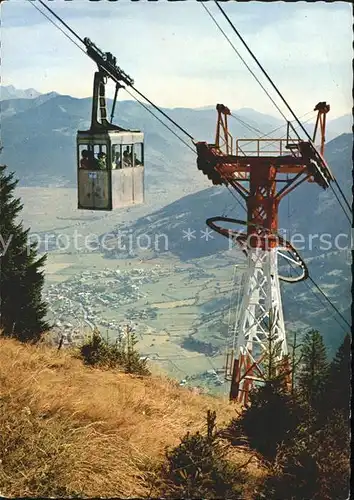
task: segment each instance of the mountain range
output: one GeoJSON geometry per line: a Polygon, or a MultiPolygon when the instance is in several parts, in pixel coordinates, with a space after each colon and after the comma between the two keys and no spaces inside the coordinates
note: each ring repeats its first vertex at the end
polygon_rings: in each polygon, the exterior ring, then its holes
{"type": "MultiPolygon", "coordinates": [[[[147,205],[145,214],[128,227],[135,235],[163,233],[168,236],[169,246],[168,251],[185,261],[198,259],[209,256],[225,255],[229,245],[225,239],[216,235],[208,241],[188,241],[181,235],[190,228],[198,233],[205,228],[205,218],[221,215],[244,219],[245,215],[238,203],[224,187],[205,187],[209,181],[197,170],[195,154],[135,101],[120,101],[116,110],[117,121],[123,128],[139,128],[145,132],[145,147],[146,184],[148,192],[164,190],[167,206],[154,211],[153,207],[147,205]],[[182,196],[182,188],[193,184],[198,188],[193,194],[182,196]]],[[[85,129],[90,125],[91,99],[79,99],[53,93],[30,98],[12,98],[1,101],[2,162],[8,165],[20,179],[22,185],[41,186],[50,184],[74,187],[76,182],[76,131],[85,129]]],[[[330,187],[325,191],[313,184],[305,183],[281,203],[279,227],[286,228],[288,237],[296,232],[306,235],[320,235],[328,232],[333,242],[336,234],[350,234],[350,226],[330,187]]],[[[308,263],[311,277],[320,285],[349,322],[350,292],[350,251],[333,248],[325,250],[319,246],[318,237],[311,249],[308,244],[301,253],[308,263]]],[[[291,326],[312,326],[321,330],[331,346],[338,346],[341,332],[334,318],[335,314],[327,303],[308,282],[283,286],[284,302],[291,326]]],[[[328,122],[327,138],[342,134],[327,143],[325,155],[347,199],[351,199],[353,137],[351,131],[350,115],[328,122]]],[[[213,142],[216,119],[215,106],[208,106],[201,109],[177,108],[163,110],[198,140],[213,142]]],[[[229,120],[231,133],[235,137],[254,137],[255,130],[266,133],[284,124],[276,118],[245,108],[232,112],[236,118],[229,120]],[[244,121],[250,126],[245,130],[244,121]]],[[[105,232],[118,231],[118,227],[110,227],[105,232]]],[[[274,134],[285,135],[285,127],[274,134]]],[[[118,258],[111,252],[106,258],[118,258]]],[[[210,310],[217,309],[216,304],[210,304],[210,310]]]]}
{"type": "MultiPolygon", "coordinates": [[[[308,267],[311,278],[317,283],[347,320],[350,323],[351,256],[350,247],[350,225],[335,197],[331,187],[325,190],[313,183],[305,183],[292,193],[280,204],[279,227],[286,231],[286,239],[295,238],[296,233],[304,236],[305,240],[302,249],[297,245],[308,267]],[[321,243],[320,238],[322,234],[329,243],[321,243]],[[336,237],[341,234],[345,235],[338,238],[336,245],[336,237]],[[339,248],[347,245],[346,249],[339,248]]],[[[224,187],[211,187],[183,197],[154,212],[147,214],[126,227],[122,224],[102,234],[128,230],[133,234],[135,239],[143,235],[156,242],[156,235],[167,235],[168,249],[160,246],[153,252],[153,256],[170,252],[185,262],[191,261],[196,262],[204,257],[225,258],[229,262],[233,257],[235,263],[245,262],[241,252],[228,253],[228,240],[214,233],[208,239],[201,239],[200,235],[206,230],[205,220],[210,217],[225,215],[229,217],[245,220],[245,212],[229,191],[224,187]],[[186,238],[188,230],[194,231],[190,238],[186,238]]],[[[287,314],[288,327],[294,329],[312,327],[320,330],[331,347],[336,348],[341,340],[342,331],[336,321],[347,327],[311,282],[307,280],[296,284],[281,284],[284,304],[287,314]]],[[[351,201],[353,134],[343,134],[327,144],[326,158],[347,200],[351,201]]],[[[210,310],[215,312],[215,323],[218,323],[219,299],[215,298],[210,305],[210,310]]],[[[107,259],[122,258],[122,250],[105,251],[107,259]]],[[[146,257],[146,252],[142,251],[138,256],[142,258],[146,257]]],[[[289,268],[283,265],[284,273],[289,268]]]]}
{"type": "Polygon", "coordinates": [[[36,90],[32,88],[28,89],[19,89],[13,86],[14,85],[2,86],[1,84],[0,89],[0,100],[2,101],[10,99],[30,99],[35,98],[41,95],[41,93],[36,90]]]}
{"type": "MultiPolygon", "coordinates": [[[[11,86],[2,88],[1,116],[2,162],[9,165],[19,178],[21,185],[40,186],[48,185],[73,186],[76,181],[76,148],[75,141],[76,131],[85,129],[89,126],[91,110],[91,98],[80,99],[58,94],[54,92],[39,95],[32,89],[20,91],[11,86]]],[[[166,174],[170,183],[198,182],[199,173],[189,165],[195,165],[195,158],[191,150],[151,115],[154,109],[147,105],[147,110],[135,101],[119,101],[116,110],[116,122],[125,128],[138,128],[144,131],[145,137],[146,167],[147,185],[162,186],[166,181],[166,174]]],[[[230,117],[229,124],[233,137],[247,138],[259,135],[258,130],[261,134],[283,127],[269,136],[285,135],[286,129],[283,121],[248,108],[243,108],[233,112],[234,117],[230,117]]],[[[170,117],[183,127],[197,140],[213,142],[214,138],[216,119],[215,106],[207,106],[201,109],[181,108],[163,109],[170,117]]],[[[329,140],[340,133],[351,132],[349,115],[338,119],[328,122],[327,139],[329,140]]],[[[172,129],[191,146],[190,139],[172,125],[172,129]]],[[[112,102],[108,100],[109,107],[112,102]]]]}

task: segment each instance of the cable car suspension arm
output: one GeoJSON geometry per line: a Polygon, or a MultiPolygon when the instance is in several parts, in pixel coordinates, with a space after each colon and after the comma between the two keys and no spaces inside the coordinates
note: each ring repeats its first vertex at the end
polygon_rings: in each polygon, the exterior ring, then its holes
{"type": "Polygon", "coordinates": [[[123,88],[122,87],[120,84],[116,84],[114,97],[112,107],[110,119],[111,123],[113,122],[115,108],[117,99],[118,93],[119,88],[123,88]]]}
{"type": "MultiPolygon", "coordinates": [[[[134,87],[134,80],[119,67],[116,64],[116,58],[109,52],[105,53],[102,51],[87,37],[83,39],[71,28],[47,5],[41,0],[37,1],[47,10],[73,34],[86,48],[86,52],[80,47],[98,66],[100,70],[104,72],[106,76],[110,78],[117,84],[121,84],[121,82],[130,87],[141,97],[166,118],[176,127],[195,143],[195,138],[182,127],[143,94],[134,87]]],[[[33,2],[29,0],[32,5],[44,15],[48,18],[44,13],[37,8],[33,2]]],[[[62,31],[60,27],[54,23],[53,24],[62,31]]],[[[77,45],[75,41],[71,39],[71,41],[77,45]]],[[[68,35],[64,32],[67,37],[68,35]]]]}

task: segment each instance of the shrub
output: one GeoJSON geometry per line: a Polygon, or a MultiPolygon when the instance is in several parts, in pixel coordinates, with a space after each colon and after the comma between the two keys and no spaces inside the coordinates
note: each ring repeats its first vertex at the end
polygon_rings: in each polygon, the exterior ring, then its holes
{"type": "Polygon", "coordinates": [[[242,485],[245,481],[244,473],[238,468],[226,460],[225,456],[228,448],[223,444],[214,431],[216,414],[208,411],[207,418],[207,435],[202,435],[198,432],[192,435],[188,432],[181,440],[181,442],[177,447],[166,453],[166,462],[162,471],[162,478],[164,482],[162,494],[171,498],[241,498],[242,485]]]}
{"type": "Polygon", "coordinates": [[[16,198],[14,194],[18,181],[14,179],[14,173],[7,173],[7,167],[0,165],[0,258],[1,264],[0,287],[0,301],[1,305],[0,326],[1,335],[15,338],[23,342],[35,343],[39,341],[43,333],[48,330],[49,326],[45,319],[47,311],[47,305],[42,299],[42,291],[44,283],[44,275],[43,270],[46,260],[46,256],[39,257],[35,244],[29,244],[28,239],[29,229],[25,230],[20,220],[23,207],[20,199],[16,198]]]}
{"type": "Polygon", "coordinates": [[[325,388],[328,375],[328,365],[326,349],[322,336],[317,330],[311,330],[305,334],[301,351],[302,357],[301,367],[298,379],[298,388],[303,401],[309,406],[309,410],[321,411],[321,405],[325,396],[325,388]]]}
{"type": "Polygon", "coordinates": [[[150,373],[147,367],[147,359],[141,359],[140,355],[135,348],[137,341],[131,328],[127,327],[124,337],[120,336],[115,343],[109,343],[108,339],[104,339],[101,335],[98,329],[95,329],[91,338],[80,347],[80,356],[86,364],[91,366],[122,369],[125,373],[129,373],[141,375],[149,375],[150,373]]]}
{"type": "Polygon", "coordinates": [[[277,451],[277,447],[283,442],[288,442],[292,437],[303,416],[303,410],[301,407],[291,395],[287,394],[282,380],[267,381],[264,386],[260,387],[250,394],[251,405],[245,409],[240,418],[234,419],[231,422],[225,433],[233,445],[248,444],[252,449],[257,451],[263,455],[266,460],[274,461],[277,451]]]}
{"type": "Polygon", "coordinates": [[[299,427],[297,432],[291,443],[280,446],[269,477],[265,482],[260,498],[285,498],[299,500],[310,498],[314,500],[344,500],[350,497],[349,491],[350,471],[349,427],[347,419],[338,412],[334,412],[321,430],[315,430],[313,424],[299,427]]]}

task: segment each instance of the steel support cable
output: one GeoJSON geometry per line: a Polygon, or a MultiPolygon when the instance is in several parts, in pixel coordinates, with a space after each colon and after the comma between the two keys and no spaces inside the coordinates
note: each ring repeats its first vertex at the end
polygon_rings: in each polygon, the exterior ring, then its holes
{"type": "Polygon", "coordinates": [[[327,301],[342,319],[346,324],[350,329],[351,327],[351,326],[342,314],[329,298],[327,296],[315,281],[309,275],[309,278],[312,283],[321,294],[327,301]]]}
{"type": "MultiPolygon", "coordinates": [[[[337,194],[334,190],[332,185],[330,183],[331,190],[332,188],[333,193],[339,204],[344,214],[350,223],[352,222],[346,211],[337,194]]],[[[268,146],[274,144],[275,144],[276,141],[274,141],[269,144],[268,145],[268,146]]],[[[311,118],[304,122],[302,123],[307,123],[311,118]]],[[[297,125],[295,128],[294,126],[294,132],[297,127],[298,127],[297,125]]],[[[263,150],[266,146],[262,148],[259,149],[263,150]]]]}
{"type": "MultiPolygon", "coordinates": [[[[272,134],[283,128],[287,126],[287,124],[284,124],[266,133],[263,133],[263,134],[259,139],[267,138],[268,136],[270,140],[274,138],[269,137],[272,134]]],[[[304,118],[306,116],[311,113],[313,113],[313,109],[312,111],[310,111],[301,116],[300,118],[304,118]]],[[[313,119],[313,117],[311,117],[304,122],[305,123],[306,123],[313,119]]],[[[252,141],[250,141],[246,143],[243,145],[246,146],[252,143],[252,141]]],[[[285,135],[281,137],[287,138],[287,134],[285,134],[285,135]]],[[[296,120],[292,120],[290,123],[294,122],[296,120]]],[[[294,129],[296,128],[295,126],[294,129]]]]}
{"type": "Polygon", "coordinates": [[[134,99],[152,115],[173,134],[187,147],[194,153],[196,154],[196,151],[174,131],[164,122],[155,114],[149,108],[124,87],[123,89],[134,99]]]}
{"type": "Polygon", "coordinates": [[[231,291],[230,296],[229,304],[228,323],[227,337],[226,339],[225,352],[227,352],[229,348],[229,339],[230,333],[231,317],[232,299],[235,285],[236,271],[236,266],[234,266],[232,281],[231,291]]]}
{"type": "MultiPolygon", "coordinates": [[[[57,24],[44,12],[36,6],[36,5],[33,1],[29,0],[28,0],[35,8],[38,12],[39,12],[57,28],[73,43],[86,55],[87,55],[86,51],[74,40],[57,24]]],[[[41,0],[38,0],[42,5],[50,11],[52,12],[50,8],[45,5],[41,0]]],[[[74,33],[77,38],[78,38],[83,42],[78,36],[74,33]]],[[[58,16],[56,16],[53,12],[54,16],[58,18],[58,16]]],[[[63,24],[66,24],[63,22],[62,20],[63,24]]],[[[73,31],[70,29],[69,27],[70,31],[73,31]]]]}
{"type": "MultiPolygon", "coordinates": [[[[336,178],[334,178],[334,182],[338,189],[349,210],[350,212],[351,214],[352,212],[352,210],[349,203],[342,190],[336,178]]],[[[332,185],[330,185],[333,192],[335,195],[335,193],[334,189],[332,185]]],[[[348,220],[351,222],[353,222],[349,220],[351,219],[348,220]]],[[[336,197],[338,200],[337,196],[336,197]]]]}
{"type": "MultiPolygon", "coordinates": [[[[226,213],[225,217],[227,217],[227,214],[233,211],[236,206],[236,204],[234,204],[230,209],[226,211],[226,213]]],[[[242,208],[242,209],[246,211],[246,209],[242,204],[240,201],[239,203],[242,208]]],[[[225,213],[225,210],[222,212],[225,213]]],[[[239,202],[238,198],[237,199],[239,202]]]]}
{"type": "MultiPolygon", "coordinates": [[[[264,75],[268,80],[274,89],[294,118],[294,119],[298,124],[309,140],[312,144],[312,138],[302,124],[299,119],[290,106],[271,78],[260,63],[232,22],[221,6],[219,4],[217,0],[214,1],[216,5],[227,21],[253,59],[261,70],[264,75]]],[[[334,177],[334,181],[344,200],[351,214],[352,211],[350,205],[338,183],[338,182],[334,177]]],[[[207,10],[203,3],[202,6],[207,10]]],[[[278,112],[280,107],[276,106],[278,110],[278,112]]],[[[273,105],[275,104],[272,98],[273,105]]],[[[299,139],[299,135],[295,132],[298,137],[299,139]]],[[[220,29],[224,35],[223,30],[220,29]]],[[[317,152],[316,148],[313,150],[317,152]]],[[[255,73],[251,72],[253,75],[255,73]]],[[[263,90],[265,88],[262,86],[263,90]]],[[[336,197],[338,201],[338,197],[336,196],[336,197]]],[[[333,193],[334,191],[332,186],[333,193]]]]}
{"type": "Polygon", "coordinates": [[[229,191],[233,197],[234,197],[236,201],[243,210],[247,210],[246,209],[242,203],[237,196],[231,189],[230,186],[226,185],[228,186],[226,186],[229,191]]]}
{"type": "MultiPolygon", "coordinates": [[[[197,152],[185,141],[165,123],[160,119],[144,104],[132,94],[125,88],[123,89],[130,95],[151,114],[172,133],[185,145],[194,153],[197,152]]],[[[148,99],[134,87],[131,86],[133,90],[137,93],[148,102],[156,109],[161,113],[178,128],[182,131],[194,142],[194,138],[165,113],[161,110],[148,99]]],[[[69,35],[48,16],[42,11],[33,3],[31,2],[34,7],[43,15],[56,27],[71,41],[86,55],[88,55],[69,35]]],[[[61,22],[67,27],[67,29],[71,32],[84,44],[83,40],[79,36],[58,16],[48,7],[40,0],[38,1],[57,18],[61,22]]],[[[227,187],[231,194],[236,200],[239,205],[244,209],[242,204],[235,194],[227,184],[227,187]]]]}
{"type": "Polygon", "coordinates": [[[287,121],[287,118],[273,99],[267,90],[263,85],[250,67],[233,44],[228,36],[224,31],[216,20],[215,18],[208,9],[202,1],[201,3],[202,7],[203,7],[216,25],[227,40],[233,49],[244,64],[249,71],[253,76],[257,82],[261,87],[274,105],[283,118],[287,121]]]}
{"type": "MultiPolygon", "coordinates": [[[[289,240],[291,240],[292,236],[291,226],[290,215],[290,192],[287,197],[287,216],[288,220],[289,236],[289,240]]],[[[287,172],[286,176],[287,184],[289,181],[289,175],[287,172]]],[[[292,266],[290,266],[289,269],[289,277],[291,277],[291,270],[292,266]]]]}
{"type": "MultiPolygon", "coordinates": [[[[311,138],[285,99],[272,80],[265,70],[249,47],[240,34],[230,19],[223,9],[219,4],[217,0],[213,0],[220,11],[240,40],[253,59],[261,70],[264,75],[270,83],[290,112],[293,115],[294,119],[299,125],[305,133],[312,143],[311,138]]],[[[282,112],[280,111],[278,106],[276,104],[276,107],[286,121],[286,118],[282,112]]],[[[271,99],[273,103],[274,104],[273,98],[271,99]]],[[[252,71],[252,75],[255,76],[253,72],[252,71]]]]}
{"type": "Polygon", "coordinates": [[[217,321],[219,320],[218,316],[227,311],[228,311],[228,306],[224,306],[223,308],[216,310],[211,311],[207,313],[203,313],[196,319],[199,319],[199,322],[197,324],[197,320],[195,321],[196,325],[196,329],[197,328],[201,326],[205,323],[212,321],[217,321]]]}
{"type": "MultiPolygon", "coordinates": [[[[39,3],[46,9],[59,21],[79,40],[83,45],[84,43],[84,42],[79,35],[64,22],[56,13],[41,0],[38,0],[39,3]]],[[[28,1],[30,1],[32,5],[36,5],[30,0],[28,1]]],[[[43,15],[45,15],[44,12],[43,15]]]]}
{"type": "MultiPolygon", "coordinates": [[[[292,114],[295,120],[310,140],[312,142],[311,138],[287,102],[268,75],[253,53],[249,48],[229,18],[220,6],[216,0],[214,0],[217,6],[229,23],[246,48],[283,101],[284,103],[292,114]]],[[[202,6],[203,6],[219,28],[249,70],[266,93],[270,99],[284,118],[286,120],[285,116],[255,75],[253,71],[249,67],[212,15],[202,2],[202,6]]],[[[136,92],[182,131],[194,142],[194,138],[158,107],[155,105],[136,89],[132,86],[133,90],[136,92]]],[[[57,15],[41,0],[38,0],[40,4],[44,7],[70,31],[78,40],[84,44],[83,40],[57,15]]],[[[344,317],[320,288],[309,275],[309,278],[318,290],[336,311],[350,328],[349,324],[344,317]]],[[[42,11],[33,3],[31,1],[31,4],[66,36],[87,55],[89,55],[42,11]]],[[[351,211],[350,206],[344,195],[344,194],[335,178],[335,183],[338,188],[350,211],[351,211]]],[[[343,210],[345,210],[340,201],[332,186],[333,192],[335,195],[343,210]]],[[[348,219],[350,222],[350,219],[345,212],[348,219]]]]}
{"type": "MultiPolygon", "coordinates": [[[[351,327],[350,325],[340,311],[338,309],[317,284],[309,274],[308,276],[308,278],[313,284],[316,288],[323,296],[331,306],[337,313],[341,318],[348,326],[350,329],[351,327]]],[[[323,302],[316,296],[321,303],[323,306],[323,302]]],[[[339,325],[343,328],[338,321],[339,320],[336,320],[339,325]]],[[[292,266],[291,262],[289,262],[290,266],[292,266]]]]}
{"type": "MultiPolygon", "coordinates": [[[[193,143],[195,143],[195,140],[191,134],[190,134],[174,120],[170,117],[160,108],[156,105],[143,94],[139,91],[132,85],[129,86],[153,107],[164,116],[172,123],[181,131],[190,138],[193,143]]],[[[60,28],[53,20],[37,7],[31,0],[27,0],[43,15],[55,26],[85,54],[91,59],[87,52],[81,47],[60,28]]],[[[72,33],[85,46],[85,42],[74,31],[51,9],[46,5],[44,4],[42,0],[38,0],[40,3],[42,5],[72,33]]],[[[140,104],[142,103],[137,100],[140,104]]]]}
{"type": "MultiPolygon", "coordinates": [[[[215,2],[241,40],[272,84],[287,106],[292,113],[295,119],[306,133],[307,137],[311,140],[310,136],[301,124],[298,119],[285,100],[260,64],[253,54],[247,46],[226,14],[215,0],[215,2]]],[[[284,118],[286,120],[285,116],[255,75],[244,60],[212,15],[202,2],[203,6],[219,28],[249,70],[266,93],[270,99],[284,118]]],[[[152,102],[136,89],[132,86],[131,86],[137,93],[154,107],[158,111],[162,114],[194,142],[194,138],[184,129],[180,126],[171,118],[157,106],[152,103],[152,102]]],[[[68,29],[83,45],[85,43],[78,34],[73,30],[51,9],[41,0],[38,0],[41,5],[46,9],[68,29]]],[[[73,40],[41,10],[37,8],[35,4],[31,2],[31,4],[55,26],[84,53],[88,55],[77,43],[73,40]]],[[[351,213],[351,208],[342,191],[336,179],[335,182],[351,213]]],[[[338,201],[338,197],[332,188],[332,189],[338,201]]]]}
{"type": "MultiPolygon", "coordinates": [[[[184,129],[180,126],[171,118],[157,106],[155,105],[146,97],[133,86],[131,86],[134,91],[138,93],[141,97],[151,104],[154,108],[162,114],[193,141],[193,143],[195,142],[193,137],[184,129]]],[[[192,151],[195,152],[191,146],[187,143],[177,134],[161,120],[146,106],[134,96],[125,89],[140,105],[141,105],[149,112],[172,133],[192,151]]],[[[43,15],[56,27],[71,41],[86,55],[89,57],[86,51],[81,47],[59,26],[48,16],[42,11],[33,3],[30,3],[43,15]]],[[[84,44],[83,40],[56,14],[46,5],[40,0],[39,0],[41,4],[50,12],[72,33],[84,44]]],[[[243,208],[244,208],[229,186],[227,186],[232,195],[243,208]]]]}
{"type": "MultiPolygon", "coordinates": [[[[318,290],[325,298],[330,304],[333,308],[348,326],[350,327],[349,323],[347,322],[343,316],[320,288],[309,275],[308,277],[313,284],[318,290]]],[[[322,306],[328,310],[328,308],[318,295],[313,291],[311,287],[307,281],[303,281],[303,282],[314,296],[321,304],[322,306]]],[[[334,318],[337,323],[343,330],[343,331],[347,331],[339,322],[336,318],[334,318]]],[[[290,266],[293,267],[291,263],[290,262],[290,266]]]]}
{"type": "MultiPolygon", "coordinates": [[[[196,154],[196,151],[174,131],[164,122],[157,116],[145,105],[124,87],[124,90],[153,116],[174,135],[187,147],[194,153],[196,154]]],[[[46,14],[41,10],[33,3],[31,2],[32,5],[56,27],[71,41],[86,55],[88,55],[86,51],[81,47],[59,26],[46,14]]],[[[156,106],[148,99],[136,89],[132,87],[135,91],[150,103],[154,108],[158,110],[177,127],[185,133],[189,137],[194,141],[191,135],[189,134],[173,120],[156,106]]],[[[60,17],[58,16],[48,7],[40,1],[40,3],[44,5],[48,10],[54,14],[56,18],[60,20],[60,17]]],[[[64,21],[60,21],[67,27],[68,27],[64,21]]],[[[77,37],[81,42],[81,39],[78,35],[77,37]]],[[[74,30],[72,30],[69,28],[71,32],[74,30]]],[[[230,192],[234,195],[235,197],[234,193],[230,192]]]]}
{"type": "MultiPolygon", "coordinates": [[[[278,140],[271,137],[269,137],[269,141],[273,141],[268,145],[272,145],[275,144],[278,140]]],[[[313,119],[313,117],[311,117],[309,118],[303,122],[304,124],[309,122],[309,121],[313,119]]],[[[281,139],[285,139],[287,138],[287,134],[283,134],[280,138],[281,139]]],[[[294,131],[298,128],[298,125],[297,125],[293,127],[294,131]]],[[[275,129],[268,134],[267,135],[274,133],[275,129]]],[[[264,150],[264,147],[261,147],[260,150],[264,150]]],[[[280,128],[276,129],[277,130],[281,129],[280,128]]],[[[265,137],[264,135],[262,138],[265,137]]],[[[284,126],[285,125],[281,126],[284,127],[284,126]]],[[[308,114],[307,112],[306,114],[308,114]]],[[[303,116],[305,116],[304,114],[303,116]]]]}
{"type": "MultiPolygon", "coordinates": [[[[330,186],[334,195],[342,209],[344,213],[350,224],[352,224],[352,221],[344,208],[339,198],[337,193],[334,190],[333,186],[331,184],[330,186]]],[[[345,197],[342,194],[343,198],[349,207],[348,203],[345,197]]],[[[337,186],[341,193],[341,190],[337,182],[336,184],[337,186]]],[[[350,214],[352,212],[349,206],[350,214]]]]}
{"type": "MultiPolygon", "coordinates": [[[[332,184],[330,184],[330,188],[332,189],[333,193],[339,204],[344,214],[350,223],[352,222],[338,196],[336,192],[335,192],[332,184]]],[[[259,139],[263,138],[272,133],[273,133],[283,127],[284,125],[283,126],[276,129],[269,133],[270,134],[265,134],[264,136],[259,138],[259,139]]],[[[276,143],[276,139],[275,141],[271,142],[267,145],[269,146],[276,143]]],[[[247,144],[243,144],[243,148],[244,147],[248,145],[252,143],[250,142],[245,143],[247,144]]],[[[264,146],[259,149],[263,151],[268,146],[264,146]]],[[[298,124],[297,126],[293,127],[293,129],[296,134],[296,128],[298,128],[298,124]]],[[[309,119],[302,123],[306,123],[312,119],[310,117],[309,119]]],[[[338,188],[341,192],[341,190],[338,184],[338,188]]],[[[282,138],[286,138],[286,135],[282,137],[282,138]]],[[[346,200],[344,196],[343,194],[344,201],[345,200],[346,200]]],[[[242,151],[244,155],[246,154],[242,151]]],[[[335,181],[333,181],[337,184],[335,179],[335,181]]],[[[272,138],[269,139],[272,140],[272,138]]]]}
{"type": "Polygon", "coordinates": [[[156,105],[140,92],[132,85],[131,84],[131,88],[137,93],[152,106],[170,121],[180,130],[187,136],[188,136],[194,144],[195,140],[192,135],[187,132],[184,128],[179,125],[170,117],[159,107],[156,105]]]}
{"type": "Polygon", "coordinates": [[[205,357],[208,361],[211,367],[214,371],[216,374],[217,372],[217,370],[211,360],[211,357],[209,355],[205,354],[205,357]]]}
{"type": "Polygon", "coordinates": [[[240,123],[246,128],[251,131],[254,131],[261,136],[263,133],[258,129],[254,127],[236,115],[231,113],[230,116],[240,123]]]}

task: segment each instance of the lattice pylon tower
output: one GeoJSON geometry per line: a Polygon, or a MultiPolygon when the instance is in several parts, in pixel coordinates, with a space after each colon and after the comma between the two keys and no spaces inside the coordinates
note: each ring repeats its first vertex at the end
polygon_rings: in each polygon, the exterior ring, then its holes
{"type": "Polygon", "coordinates": [[[278,138],[237,139],[235,145],[228,129],[227,118],[231,113],[230,109],[221,104],[217,104],[217,130],[214,144],[197,141],[197,167],[216,185],[224,185],[234,189],[246,203],[247,221],[223,216],[209,218],[206,222],[211,229],[236,242],[247,256],[248,262],[239,321],[235,326],[236,346],[226,357],[225,378],[231,377],[230,399],[247,404],[249,391],[259,382],[263,382],[281,371],[286,375],[289,371],[287,346],[279,281],[294,283],[307,279],[309,270],[295,247],[278,234],[278,209],[281,201],[304,182],[315,183],[324,189],[328,188],[334,178],[323,156],[324,150],[326,115],[331,107],[324,101],[318,103],[313,110],[318,112],[313,138],[302,139],[289,121],[286,139],[278,138]],[[286,259],[298,274],[294,276],[280,276],[278,272],[278,256],[286,259]],[[246,226],[246,232],[236,231],[220,225],[221,222],[246,226]],[[318,124],[321,131],[321,150],[317,150],[315,143],[318,124]]]}
{"type": "Polygon", "coordinates": [[[268,354],[270,336],[273,343],[277,348],[274,362],[280,363],[286,357],[288,353],[284,322],[277,261],[278,257],[278,248],[273,248],[266,250],[259,248],[252,248],[247,255],[248,262],[242,294],[243,297],[238,321],[235,325],[236,332],[236,348],[230,395],[230,399],[235,399],[246,404],[248,400],[248,394],[251,388],[255,383],[264,381],[264,368],[262,364],[268,354]]]}

